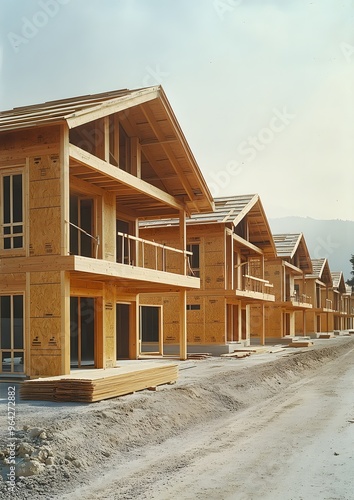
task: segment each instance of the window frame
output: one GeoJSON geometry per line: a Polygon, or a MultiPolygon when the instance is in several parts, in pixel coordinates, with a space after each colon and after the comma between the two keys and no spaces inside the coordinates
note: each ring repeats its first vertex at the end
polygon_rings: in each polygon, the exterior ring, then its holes
{"type": "Polygon", "coordinates": [[[186,250],[193,253],[191,254],[193,255],[188,255],[189,265],[189,272],[192,276],[200,278],[200,244],[199,242],[197,243],[188,243],[186,246],[186,250]],[[199,266],[197,267],[193,266],[194,263],[193,260],[196,256],[198,261],[199,266]],[[198,249],[198,253],[196,254],[194,253],[193,248],[193,247],[197,247],[198,249]]]}
{"type": "Polygon", "coordinates": [[[2,200],[0,204],[0,255],[9,256],[24,255],[26,251],[26,219],[27,221],[25,204],[26,196],[26,185],[25,166],[16,166],[14,167],[10,167],[0,171],[0,191],[2,200]],[[10,222],[4,222],[5,214],[5,210],[3,197],[4,187],[4,178],[9,177],[12,189],[10,187],[10,204],[12,203],[13,177],[21,174],[22,180],[22,221],[13,222],[13,214],[11,209],[10,222]],[[18,237],[22,237],[22,245],[18,247],[14,247],[14,238],[18,237]],[[5,248],[5,240],[11,240],[11,248],[5,248]],[[22,227],[22,231],[17,233],[13,231],[15,227],[22,227]],[[5,234],[5,228],[10,228],[10,233],[5,234]]]}

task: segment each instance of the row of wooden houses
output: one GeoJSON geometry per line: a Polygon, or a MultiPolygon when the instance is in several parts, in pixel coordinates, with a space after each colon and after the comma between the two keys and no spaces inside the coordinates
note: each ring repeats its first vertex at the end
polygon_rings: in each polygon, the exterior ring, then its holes
{"type": "Polygon", "coordinates": [[[331,273],[327,259],[311,260],[303,235],[272,235],[260,198],[254,195],[213,199],[162,88],[157,86],[134,90],[123,90],[22,107],[0,113],[0,375],[33,377],[69,374],[72,368],[112,368],[119,359],[137,359],[145,353],[178,353],[181,359],[186,359],[188,351],[226,352],[236,343],[260,342],[289,335],[310,335],[353,327],[353,299],[341,273],[331,273]]]}

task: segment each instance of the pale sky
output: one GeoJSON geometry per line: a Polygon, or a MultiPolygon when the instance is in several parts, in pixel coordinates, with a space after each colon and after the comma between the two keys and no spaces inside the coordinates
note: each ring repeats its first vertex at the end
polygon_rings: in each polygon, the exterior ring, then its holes
{"type": "Polygon", "coordinates": [[[354,0],[25,0],[0,0],[0,110],[57,99],[124,88],[130,89],[159,84],[163,87],[192,150],[214,196],[259,193],[268,217],[294,215],[325,219],[354,220],[354,0]]]}

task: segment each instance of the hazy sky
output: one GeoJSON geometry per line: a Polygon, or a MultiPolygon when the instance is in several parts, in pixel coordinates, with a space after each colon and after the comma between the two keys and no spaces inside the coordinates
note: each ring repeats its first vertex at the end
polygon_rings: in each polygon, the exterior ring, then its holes
{"type": "Polygon", "coordinates": [[[4,109],[56,99],[123,88],[134,88],[162,84],[200,167],[215,196],[238,194],[259,193],[269,217],[296,215],[325,219],[354,219],[354,0],[12,0],[0,0],[1,41],[0,46],[0,108],[4,109]]]}

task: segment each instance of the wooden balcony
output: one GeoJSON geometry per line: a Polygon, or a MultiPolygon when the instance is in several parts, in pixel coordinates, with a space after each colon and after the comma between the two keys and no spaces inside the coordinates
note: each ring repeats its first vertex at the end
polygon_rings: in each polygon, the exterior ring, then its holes
{"type": "Polygon", "coordinates": [[[252,302],[260,300],[265,301],[269,301],[274,302],[276,297],[268,292],[272,289],[273,285],[268,282],[270,281],[246,274],[242,276],[241,286],[235,289],[236,296],[250,299],[252,302]]]}

